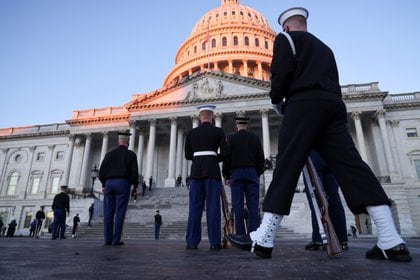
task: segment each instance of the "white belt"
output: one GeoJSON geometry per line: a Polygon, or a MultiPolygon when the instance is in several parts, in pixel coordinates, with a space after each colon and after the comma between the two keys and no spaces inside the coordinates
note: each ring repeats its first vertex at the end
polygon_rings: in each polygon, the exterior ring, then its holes
{"type": "Polygon", "coordinates": [[[213,151],[197,151],[199,152],[194,152],[193,156],[195,157],[198,156],[217,156],[217,153],[213,151]]]}

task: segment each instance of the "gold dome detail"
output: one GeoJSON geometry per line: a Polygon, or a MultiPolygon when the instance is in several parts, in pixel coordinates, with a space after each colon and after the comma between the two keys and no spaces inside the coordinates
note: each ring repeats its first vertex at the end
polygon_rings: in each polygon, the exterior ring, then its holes
{"type": "Polygon", "coordinates": [[[269,80],[269,66],[271,62],[273,43],[276,35],[263,15],[251,8],[247,6],[239,4],[237,0],[221,0],[221,6],[208,12],[199,19],[193,28],[191,34],[183,43],[178,50],[175,59],[175,65],[167,76],[164,81],[164,86],[168,86],[189,75],[204,70],[217,71],[249,77],[261,80],[269,80]]]}

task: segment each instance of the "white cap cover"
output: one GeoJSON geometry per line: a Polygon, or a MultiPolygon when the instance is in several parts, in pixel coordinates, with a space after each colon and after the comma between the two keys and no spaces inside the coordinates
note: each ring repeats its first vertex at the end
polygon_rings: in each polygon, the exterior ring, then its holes
{"type": "Polygon", "coordinates": [[[196,108],[200,111],[198,112],[205,111],[210,111],[214,112],[214,111],[216,107],[215,105],[201,105],[203,106],[199,106],[196,108]]]}
{"type": "Polygon", "coordinates": [[[300,7],[295,7],[287,10],[280,14],[278,21],[281,26],[283,26],[284,22],[288,19],[293,16],[297,16],[297,15],[305,17],[305,19],[308,18],[309,14],[308,10],[304,8],[300,7]]]}

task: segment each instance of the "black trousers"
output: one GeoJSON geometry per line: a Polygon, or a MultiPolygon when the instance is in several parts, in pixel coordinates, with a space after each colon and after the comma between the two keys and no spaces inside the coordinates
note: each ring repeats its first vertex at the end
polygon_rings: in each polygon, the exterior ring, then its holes
{"type": "Polygon", "coordinates": [[[279,132],[278,143],[278,154],[275,168],[273,173],[273,177],[263,203],[263,211],[283,215],[288,215],[301,171],[312,149],[316,149],[334,174],[341,188],[349,209],[355,214],[366,213],[366,206],[382,205],[391,203],[379,182],[367,164],[363,161],[355,147],[347,126],[347,114],[345,105],[340,96],[330,93],[308,92],[290,98],[287,106],[279,132]]]}

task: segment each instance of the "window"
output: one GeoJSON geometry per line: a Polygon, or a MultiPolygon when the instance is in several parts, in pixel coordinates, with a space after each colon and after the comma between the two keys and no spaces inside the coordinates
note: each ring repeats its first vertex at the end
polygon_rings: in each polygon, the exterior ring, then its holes
{"type": "Polygon", "coordinates": [[[14,195],[16,191],[17,186],[19,178],[19,173],[15,171],[10,175],[7,190],[7,195],[14,195]]]}
{"type": "Polygon", "coordinates": [[[38,154],[37,152],[36,161],[44,161],[45,157],[45,152],[39,152],[38,154]]]}
{"type": "Polygon", "coordinates": [[[194,46],[194,54],[198,53],[197,52],[197,46],[194,46]]]}
{"type": "Polygon", "coordinates": [[[414,160],[415,170],[416,168],[417,179],[420,180],[420,159],[415,159],[417,160],[414,160]]]}
{"type": "Polygon", "coordinates": [[[249,46],[249,38],[247,36],[244,38],[244,42],[246,46],[249,46]]]}
{"type": "Polygon", "coordinates": [[[57,151],[56,156],[56,160],[63,160],[64,158],[64,151],[57,151]]]}
{"type": "Polygon", "coordinates": [[[406,128],[406,131],[407,137],[411,138],[414,137],[418,137],[417,130],[416,128],[406,128]]]}
{"type": "Polygon", "coordinates": [[[32,211],[26,211],[24,223],[23,227],[25,228],[29,228],[30,224],[32,220],[32,215],[33,215],[32,211]]]}
{"type": "Polygon", "coordinates": [[[60,177],[54,176],[56,177],[52,177],[51,184],[51,194],[54,194],[58,193],[59,185],[60,181],[60,177]]]}
{"type": "Polygon", "coordinates": [[[255,38],[255,47],[259,47],[259,39],[257,38],[255,38]]]}
{"type": "Polygon", "coordinates": [[[22,155],[21,154],[17,154],[14,158],[15,162],[18,163],[22,160],[22,155]]]}
{"type": "Polygon", "coordinates": [[[214,48],[216,47],[216,39],[212,39],[211,43],[211,47],[214,48]]]}
{"type": "Polygon", "coordinates": [[[206,44],[208,43],[204,42],[202,44],[202,49],[203,51],[206,50],[206,44]]]}
{"type": "Polygon", "coordinates": [[[270,48],[268,46],[268,41],[265,41],[265,49],[266,49],[270,48]]]}
{"type": "Polygon", "coordinates": [[[227,39],[228,38],[224,37],[222,39],[222,46],[225,47],[227,46],[227,39]]]}
{"type": "Polygon", "coordinates": [[[39,189],[40,181],[41,178],[36,175],[38,177],[33,177],[32,182],[31,190],[30,194],[37,194],[39,189]]]}
{"type": "Polygon", "coordinates": [[[238,37],[236,36],[234,36],[233,40],[234,46],[238,46],[238,37]]]}

